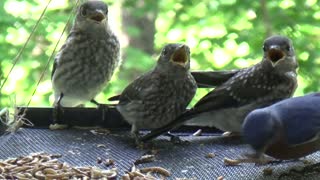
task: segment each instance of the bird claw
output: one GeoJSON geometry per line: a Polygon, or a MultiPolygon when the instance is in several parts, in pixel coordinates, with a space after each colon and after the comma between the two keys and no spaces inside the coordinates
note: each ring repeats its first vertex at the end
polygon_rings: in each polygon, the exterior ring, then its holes
{"type": "Polygon", "coordinates": [[[68,126],[67,124],[63,124],[61,123],[62,115],[63,113],[64,115],[64,110],[62,106],[61,105],[61,101],[64,95],[62,92],[59,97],[57,102],[55,104],[53,110],[53,123],[49,125],[49,129],[54,130],[66,129],[68,126]]]}
{"type": "Polygon", "coordinates": [[[152,144],[146,143],[140,140],[140,136],[136,136],[134,137],[135,139],[135,144],[138,149],[150,149],[150,145],[152,144]]]}
{"type": "Polygon", "coordinates": [[[172,142],[174,144],[189,144],[189,141],[187,141],[181,140],[181,138],[177,136],[171,136],[170,138],[170,142],[172,142]]]}

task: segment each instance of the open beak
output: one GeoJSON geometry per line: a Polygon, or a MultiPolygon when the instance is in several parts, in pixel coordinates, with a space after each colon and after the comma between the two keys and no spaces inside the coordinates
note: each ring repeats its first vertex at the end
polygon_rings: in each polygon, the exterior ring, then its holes
{"type": "Polygon", "coordinates": [[[187,50],[187,46],[183,45],[182,45],[176,49],[174,53],[171,57],[171,59],[173,62],[182,66],[185,67],[187,63],[189,60],[188,52],[187,50]]]}
{"type": "Polygon", "coordinates": [[[283,52],[279,46],[275,45],[271,46],[267,53],[267,57],[271,62],[274,67],[277,63],[278,62],[285,57],[285,53],[283,52]]]}
{"type": "Polygon", "coordinates": [[[104,20],[106,19],[106,18],[103,12],[99,11],[96,11],[95,13],[89,16],[89,20],[90,19],[98,23],[100,23],[104,20]]]}

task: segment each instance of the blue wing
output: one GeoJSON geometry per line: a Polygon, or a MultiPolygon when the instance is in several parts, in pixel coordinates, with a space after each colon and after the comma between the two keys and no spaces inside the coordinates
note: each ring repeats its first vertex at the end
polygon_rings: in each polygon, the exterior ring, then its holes
{"type": "Polygon", "coordinates": [[[308,142],[314,138],[320,131],[320,93],[313,93],[308,95],[300,97],[293,98],[282,101],[271,107],[277,112],[277,116],[282,120],[283,126],[285,126],[287,138],[290,145],[295,145],[308,142]]]}

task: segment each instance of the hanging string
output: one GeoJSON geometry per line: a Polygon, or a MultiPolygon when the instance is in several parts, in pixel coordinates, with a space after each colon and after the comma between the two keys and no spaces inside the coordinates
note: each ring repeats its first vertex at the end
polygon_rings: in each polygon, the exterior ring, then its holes
{"type": "Polygon", "coordinates": [[[2,92],[2,88],[3,88],[6,82],[13,70],[17,63],[20,59],[21,56],[23,52],[30,40],[38,26],[44,15],[47,10],[48,7],[52,0],[49,0],[45,8],[42,12],[39,18],[33,28],[28,38],[24,44],[23,46],[18,53],[18,54],[15,58],[13,62],[13,64],[6,78],[4,78],[4,80],[2,84],[1,85],[0,89],[0,93],[2,92]]]}
{"type": "Polygon", "coordinates": [[[66,24],[61,34],[49,58],[48,59],[44,69],[41,74],[36,86],[26,107],[22,115],[24,115],[26,112],[32,100],[32,99],[36,92],[38,87],[44,76],[54,55],[59,44],[61,39],[62,39],[63,35],[67,28],[70,23],[72,15],[76,12],[78,6],[79,0],[77,0],[74,7],[73,8],[69,16],[66,24]]]}

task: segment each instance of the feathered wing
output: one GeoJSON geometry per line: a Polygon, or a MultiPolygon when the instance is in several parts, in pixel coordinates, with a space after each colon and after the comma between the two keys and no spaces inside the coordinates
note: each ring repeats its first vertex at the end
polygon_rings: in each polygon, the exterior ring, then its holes
{"type": "Polygon", "coordinates": [[[143,100],[144,96],[148,96],[148,94],[152,93],[157,88],[154,88],[155,84],[156,81],[152,81],[152,80],[156,74],[151,71],[142,75],[136,79],[129,85],[125,88],[121,95],[109,98],[112,100],[114,100],[118,99],[120,105],[129,103],[135,100],[139,100],[137,101],[143,100]]]}
{"type": "Polygon", "coordinates": [[[259,86],[255,85],[254,79],[246,79],[242,78],[248,73],[246,69],[245,71],[239,71],[238,74],[229,79],[229,80],[206,95],[197,102],[193,108],[193,112],[197,114],[214,110],[237,107],[241,106],[245,104],[250,104],[251,102],[255,102],[261,98],[265,98],[266,97],[271,96],[275,89],[267,88],[263,88],[259,86]]]}
{"type": "Polygon", "coordinates": [[[239,68],[238,70],[234,70],[216,71],[195,71],[191,72],[192,75],[196,81],[199,88],[207,88],[219,86],[227,81],[241,70],[239,68]]]}
{"type": "MultiPolygon", "coordinates": [[[[275,89],[266,88],[262,88],[254,85],[254,79],[243,79],[242,77],[249,73],[251,69],[247,68],[240,71],[231,78],[226,82],[220,86],[219,86],[210,92],[198,101],[192,109],[181,115],[181,116],[164,127],[153,130],[152,132],[141,138],[142,141],[146,141],[156,137],[172,129],[181,125],[188,120],[199,114],[206,112],[217,110],[225,108],[229,108],[238,107],[245,104],[249,104],[257,101],[261,98],[271,96],[275,89]]],[[[271,101],[276,101],[275,99],[271,101]]]]}
{"type": "Polygon", "coordinates": [[[318,109],[320,102],[320,98],[319,94],[313,93],[308,95],[294,98],[283,101],[277,104],[273,107],[275,112],[277,112],[278,116],[285,121],[288,141],[289,144],[293,145],[297,145],[315,140],[315,138],[319,138],[320,128],[320,112],[318,109]],[[278,107],[282,111],[277,111],[278,107]]]}
{"type": "MultiPolygon", "coordinates": [[[[58,60],[60,56],[63,52],[64,51],[65,51],[67,45],[65,44],[63,44],[57,54],[55,58],[53,63],[53,67],[51,75],[51,79],[52,81],[55,72],[58,67],[58,60]]],[[[73,35],[74,37],[75,32],[70,32],[70,34],[68,35],[66,43],[68,43],[68,39],[72,37],[73,35]]]]}

